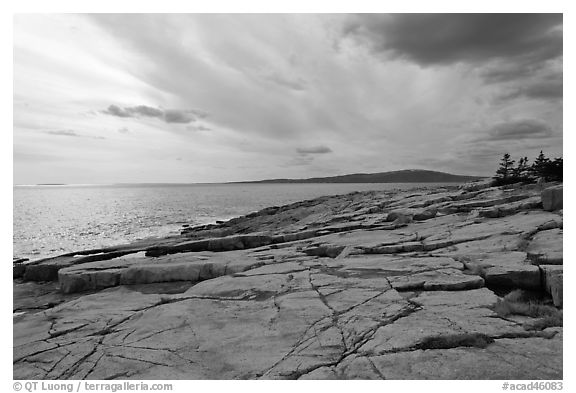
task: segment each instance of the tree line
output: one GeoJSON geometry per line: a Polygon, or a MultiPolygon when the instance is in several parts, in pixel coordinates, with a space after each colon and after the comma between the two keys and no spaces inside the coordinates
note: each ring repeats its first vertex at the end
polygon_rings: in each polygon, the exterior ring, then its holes
{"type": "Polygon", "coordinates": [[[496,172],[495,176],[493,176],[493,185],[497,186],[518,183],[533,183],[541,179],[544,181],[563,181],[563,158],[548,159],[541,150],[540,153],[531,165],[528,162],[528,157],[521,157],[518,161],[512,160],[510,154],[505,153],[496,172]]]}

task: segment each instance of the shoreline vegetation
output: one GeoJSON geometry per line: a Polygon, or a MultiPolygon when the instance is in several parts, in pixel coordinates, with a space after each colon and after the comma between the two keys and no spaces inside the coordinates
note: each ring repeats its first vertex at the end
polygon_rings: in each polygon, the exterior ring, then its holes
{"type": "Polygon", "coordinates": [[[563,232],[562,182],[542,179],[495,186],[492,179],[432,188],[360,192],[319,198],[265,209],[220,223],[192,227],[184,224],[180,235],[94,250],[80,251],[42,260],[14,264],[14,379],[512,379],[562,379],[562,324],[563,232]]]}
{"type": "Polygon", "coordinates": [[[552,160],[546,157],[541,150],[539,154],[530,166],[527,157],[521,157],[517,162],[517,166],[514,166],[516,160],[512,160],[509,153],[505,153],[502,159],[491,184],[494,186],[499,186],[519,183],[526,184],[530,184],[538,182],[556,181],[563,182],[563,158],[556,158],[552,160]]]}

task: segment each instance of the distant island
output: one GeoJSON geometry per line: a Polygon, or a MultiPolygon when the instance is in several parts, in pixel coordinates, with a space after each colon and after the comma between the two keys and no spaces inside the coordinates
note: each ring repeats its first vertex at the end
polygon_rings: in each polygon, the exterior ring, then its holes
{"type": "Polygon", "coordinates": [[[370,174],[362,173],[344,175],[327,177],[321,177],[302,179],[274,179],[255,181],[231,182],[232,183],[439,183],[466,182],[483,179],[485,177],[477,176],[466,176],[434,171],[410,169],[406,170],[383,172],[370,174]]]}

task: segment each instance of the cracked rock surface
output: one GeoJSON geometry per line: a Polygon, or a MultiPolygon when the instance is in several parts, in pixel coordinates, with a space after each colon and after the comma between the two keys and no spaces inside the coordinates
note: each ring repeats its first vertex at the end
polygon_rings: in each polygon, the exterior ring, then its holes
{"type": "Polygon", "coordinates": [[[14,268],[14,328],[13,379],[562,379],[562,328],[534,323],[539,317],[500,316],[494,308],[503,295],[517,288],[537,292],[550,304],[562,308],[562,210],[545,211],[539,201],[542,186],[492,187],[480,184],[402,191],[359,192],[268,208],[221,224],[185,229],[180,236],[99,250],[91,250],[18,265],[14,268]]]}

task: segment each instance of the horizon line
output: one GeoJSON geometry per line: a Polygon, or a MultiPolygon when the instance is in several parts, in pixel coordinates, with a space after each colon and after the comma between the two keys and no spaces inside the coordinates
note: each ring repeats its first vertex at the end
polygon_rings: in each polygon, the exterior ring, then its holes
{"type": "MultiPolygon", "coordinates": [[[[245,183],[253,183],[282,180],[295,182],[299,180],[322,179],[344,176],[363,175],[368,175],[384,173],[388,173],[410,171],[424,171],[442,173],[455,176],[469,177],[486,178],[490,177],[490,175],[463,175],[425,169],[401,169],[403,170],[398,170],[382,172],[374,172],[372,173],[362,172],[307,178],[270,178],[258,180],[242,180],[215,182],[116,182],[112,183],[108,182],[104,183],[46,183],[24,184],[13,184],[13,187],[48,187],[71,186],[104,186],[127,185],[198,185],[238,184],[245,183]]],[[[361,182],[355,184],[371,184],[361,182]]],[[[407,183],[405,182],[389,182],[392,183],[407,183]]],[[[410,183],[422,183],[420,182],[407,182],[410,183]]],[[[330,184],[328,183],[318,183],[321,184],[330,184]]],[[[351,185],[356,183],[347,183],[351,185]]]]}

